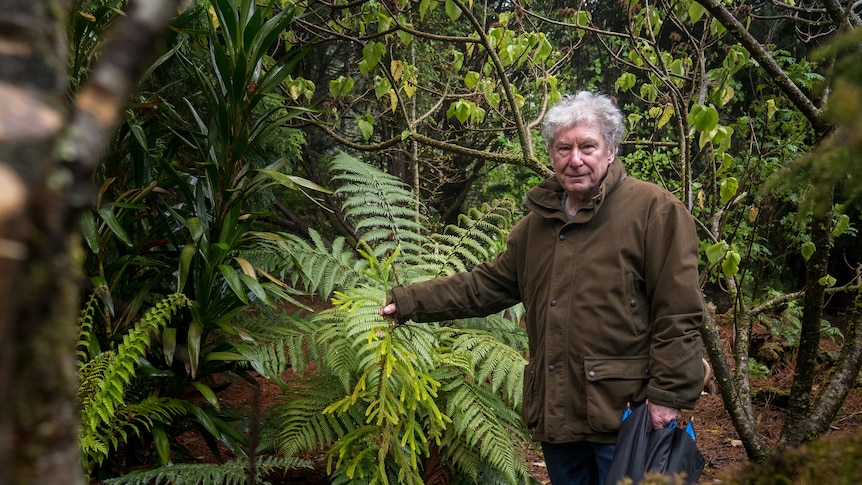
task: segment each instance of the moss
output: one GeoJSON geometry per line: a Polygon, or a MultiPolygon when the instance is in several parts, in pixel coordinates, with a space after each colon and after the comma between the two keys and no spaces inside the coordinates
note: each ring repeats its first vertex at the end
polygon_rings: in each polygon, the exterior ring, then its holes
{"type": "Polygon", "coordinates": [[[862,456],[862,434],[833,434],[775,456],[760,464],[750,464],[741,472],[725,480],[727,485],[772,485],[795,484],[813,484],[846,485],[862,483],[862,468],[858,465],[862,456]]]}

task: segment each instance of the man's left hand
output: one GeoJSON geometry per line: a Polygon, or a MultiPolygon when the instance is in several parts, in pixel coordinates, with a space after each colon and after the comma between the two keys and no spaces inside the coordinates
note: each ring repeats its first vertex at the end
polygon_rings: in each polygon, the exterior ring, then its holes
{"type": "Polygon", "coordinates": [[[652,429],[658,429],[668,427],[672,421],[680,419],[682,416],[680,409],[667,407],[651,403],[648,404],[651,420],[652,429]]]}

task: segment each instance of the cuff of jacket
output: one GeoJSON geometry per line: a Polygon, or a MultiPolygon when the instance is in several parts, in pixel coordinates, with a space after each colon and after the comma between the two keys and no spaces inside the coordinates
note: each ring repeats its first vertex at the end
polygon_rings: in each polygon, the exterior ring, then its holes
{"type": "Polygon", "coordinates": [[[396,304],[396,313],[395,315],[397,324],[402,324],[409,320],[407,316],[413,314],[413,310],[412,299],[408,296],[404,286],[396,286],[390,289],[389,301],[396,304]]]}
{"type": "Polygon", "coordinates": [[[667,407],[679,409],[693,409],[694,403],[684,402],[679,399],[676,392],[661,390],[649,385],[647,388],[647,400],[652,403],[667,407]]]}

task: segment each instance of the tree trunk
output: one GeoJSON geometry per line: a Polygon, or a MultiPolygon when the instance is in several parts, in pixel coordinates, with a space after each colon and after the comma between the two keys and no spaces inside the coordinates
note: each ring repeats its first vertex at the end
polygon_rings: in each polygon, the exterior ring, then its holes
{"type": "Polygon", "coordinates": [[[4,12],[0,25],[0,159],[2,170],[0,188],[3,198],[0,231],[2,281],[0,327],[0,410],[0,465],[3,471],[2,483],[15,484],[47,483],[56,484],[83,484],[83,475],[78,447],[75,369],[75,316],[77,312],[77,273],[70,248],[73,222],[68,208],[62,201],[62,182],[69,177],[57,164],[53,151],[62,129],[67,96],[65,31],[67,19],[57,17],[64,9],[60,2],[35,2],[23,0],[0,0],[0,11],[4,12]]]}
{"type": "MultiPolygon", "coordinates": [[[[816,374],[816,363],[820,347],[821,323],[823,308],[825,286],[821,283],[821,279],[826,276],[832,227],[832,198],[831,192],[822,195],[823,202],[815,210],[811,223],[811,240],[817,248],[806,264],[806,278],[800,336],[793,383],[791,387],[789,404],[777,450],[814,438],[809,434],[810,427],[807,423],[811,413],[812,391],[816,374]]],[[[823,189],[815,184],[815,190],[823,189]]]]}
{"type": "Polygon", "coordinates": [[[727,410],[745,448],[747,455],[752,461],[759,462],[766,458],[768,454],[766,449],[759,437],[755,418],[750,407],[751,398],[743,399],[740,395],[741,391],[736,387],[731,368],[724,350],[716,324],[715,313],[715,306],[709,302],[704,313],[704,321],[701,329],[701,333],[713,370],[718,389],[727,410]]]}
{"type": "Polygon", "coordinates": [[[100,70],[94,71],[77,101],[72,124],[67,126],[68,96],[66,32],[68,1],[0,0],[0,131],[0,348],[0,484],[44,484],[60,485],[85,483],[79,447],[75,344],[79,306],[80,260],[78,214],[93,194],[92,173],[106,147],[132,88],[136,87],[157,38],[165,31],[166,20],[177,13],[177,2],[150,0],[140,1],[121,23],[112,49],[104,48],[100,70]]]}

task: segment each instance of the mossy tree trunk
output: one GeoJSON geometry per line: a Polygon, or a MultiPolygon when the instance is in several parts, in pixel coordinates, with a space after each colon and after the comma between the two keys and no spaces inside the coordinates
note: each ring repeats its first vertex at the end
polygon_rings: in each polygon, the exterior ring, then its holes
{"type": "Polygon", "coordinates": [[[171,0],[145,0],[130,9],[96,67],[70,110],[68,96],[66,31],[69,1],[0,0],[0,131],[0,467],[2,484],[84,484],[77,430],[75,339],[81,277],[78,268],[78,210],[91,202],[93,172],[128,98],[169,18],[177,13],[178,2],[171,0]]]}

